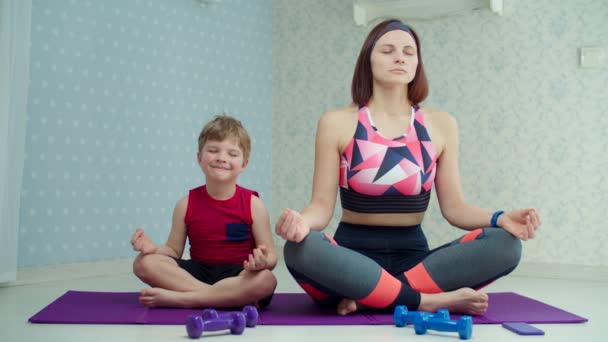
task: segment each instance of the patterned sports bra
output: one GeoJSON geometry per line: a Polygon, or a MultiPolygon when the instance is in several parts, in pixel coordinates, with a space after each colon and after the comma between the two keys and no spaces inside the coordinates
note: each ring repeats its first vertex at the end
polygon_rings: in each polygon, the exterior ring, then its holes
{"type": "Polygon", "coordinates": [[[374,125],[368,106],[363,106],[358,113],[358,120],[356,132],[342,154],[340,165],[340,195],[342,208],[361,213],[414,213],[426,211],[430,198],[430,192],[435,177],[437,154],[426,128],[422,111],[418,108],[412,108],[411,120],[405,134],[393,139],[385,138],[374,125]]]}

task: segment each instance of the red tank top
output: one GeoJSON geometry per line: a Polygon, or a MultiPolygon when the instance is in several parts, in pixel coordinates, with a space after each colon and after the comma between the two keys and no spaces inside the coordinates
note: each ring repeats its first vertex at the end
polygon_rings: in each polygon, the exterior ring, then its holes
{"type": "Polygon", "coordinates": [[[188,205],[185,217],[185,221],[190,247],[190,255],[193,260],[208,264],[240,264],[245,260],[255,247],[255,243],[252,233],[251,195],[259,196],[257,192],[241,187],[237,185],[235,193],[229,200],[217,200],[208,195],[205,185],[189,190],[188,205]]]}

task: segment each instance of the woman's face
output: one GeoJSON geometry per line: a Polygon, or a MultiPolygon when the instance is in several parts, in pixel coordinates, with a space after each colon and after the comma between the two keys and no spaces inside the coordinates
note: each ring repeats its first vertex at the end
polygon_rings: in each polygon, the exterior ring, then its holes
{"type": "Polygon", "coordinates": [[[408,33],[402,30],[394,30],[386,33],[378,39],[372,51],[370,59],[373,77],[376,82],[387,84],[407,84],[413,80],[418,65],[417,48],[414,38],[408,33]]]}

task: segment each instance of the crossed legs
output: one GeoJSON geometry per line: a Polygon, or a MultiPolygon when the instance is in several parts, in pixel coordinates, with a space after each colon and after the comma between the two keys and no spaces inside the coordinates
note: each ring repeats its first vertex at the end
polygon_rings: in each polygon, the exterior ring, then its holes
{"type": "Polygon", "coordinates": [[[178,266],[177,262],[170,257],[158,254],[150,254],[148,255],[139,255],[134,262],[133,269],[136,276],[151,287],[141,291],[139,300],[143,304],[150,307],[179,307],[183,308],[202,307],[230,307],[254,304],[259,300],[268,297],[274,292],[277,282],[271,271],[267,270],[256,272],[249,272],[244,270],[237,276],[225,278],[212,285],[199,281],[186,271],[178,266]]]}
{"type": "Polygon", "coordinates": [[[488,305],[488,295],[477,290],[513,270],[519,261],[521,254],[521,242],[503,229],[477,229],[457,240],[431,251],[427,257],[410,269],[398,274],[390,274],[371,258],[350,249],[338,245],[327,235],[317,232],[311,232],[307,238],[299,243],[287,242],[285,246],[285,260],[289,270],[305,291],[318,301],[339,300],[338,309],[339,314],[346,314],[364,306],[382,309],[390,309],[397,305],[405,305],[412,310],[435,311],[440,308],[446,308],[456,312],[476,315],[484,313],[488,305]]]}

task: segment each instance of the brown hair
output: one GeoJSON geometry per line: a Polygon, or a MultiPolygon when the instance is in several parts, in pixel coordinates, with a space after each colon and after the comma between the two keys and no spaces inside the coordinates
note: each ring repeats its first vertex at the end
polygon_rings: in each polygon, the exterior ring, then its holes
{"type": "Polygon", "coordinates": [[[208,140],[221,141],[225,140],[227,138],[236,138],[244,156],[244,161],[248,161],[251,149],[251,141],[247,132],[240,121],[232,117],[225,114],[214,116],[214,119],[207,123],[203,128],[198,139],[198,150],[200,153],[204,145],[208,140]]]}
{"type": "Polygon", "coordinates": [[[421,49],[419,39],[415,31],[410,27],[405,25],[400,21],[396,19],[389,19],[380,23],[373,28],[368,35],[362,47],[357,60],[351,86],[351,94],[353,102],[361,107],[367,103],[373,94],[373,78],[370,59],[373,48],[377,40],[387,32],[391,30],[388,26],[395,26],[395,24],[399,24],[407,28],[414,39],[417,46],[417,50],[418,64],[414,78],[408,85],[408,98],[412,105],[417,105],[427,97],[428,93],[428,82],[425,73],[421,56],[421,49]]]}

